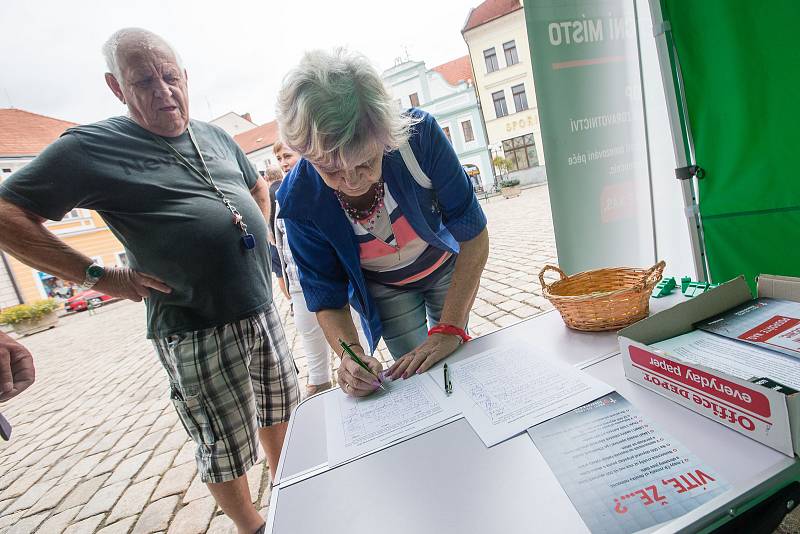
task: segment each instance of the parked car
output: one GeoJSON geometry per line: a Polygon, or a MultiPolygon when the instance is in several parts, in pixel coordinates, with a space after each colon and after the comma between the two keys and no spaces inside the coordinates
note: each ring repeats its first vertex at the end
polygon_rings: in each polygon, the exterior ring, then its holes
{"type": "Polygon", "coordinates": [[[99,307],[104,303],[115,299],[108,295],[90,289],[79,293],[65,301],[65,309],[69,312],[75,312],[87,310],[91,302],[93,307],[99,307]]]}

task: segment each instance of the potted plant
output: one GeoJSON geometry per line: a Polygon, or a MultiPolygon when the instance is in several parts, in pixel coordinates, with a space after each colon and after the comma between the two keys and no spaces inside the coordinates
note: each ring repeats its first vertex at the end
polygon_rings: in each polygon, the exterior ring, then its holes
{"type": "Polygon", "coordinates": [[[492,161],[493,164],[498,172],[501,181],[508,178],[509,171],[513,170],[513,163],[509,160],[501,156],[495,156],[492,161]]]}
{"type": "Polygon", "coordinates": [[[500,186],[502,194],[506,199],[515,197],[520,195],[520,186],[519,188],[520,181],[516,179],[506,179],[500,181],[500,186]]]}
{"type": "Polygon", "coordinates": [[[58,317],[56,311],[60,305],[56,300],[52,299],[35,301],[30,304],[23,304],[14,306],[7,308],[0,312],[0,324],[7,324],[12,326],[15,332],[21,335],[28,335],[55,327],[58,321],[58,317]]]}
{"type": "Polygon", "coordinates": [[[515,169],[514,163],[510,160],[501,156],[497,156],[493,158],[493,163],[496,169],[499,171],[500,179],[498,183],[502,194],[506,198],[518,197],[520,193],[519,184],[519,180],[509,178],[509,172],[515,169]]]}

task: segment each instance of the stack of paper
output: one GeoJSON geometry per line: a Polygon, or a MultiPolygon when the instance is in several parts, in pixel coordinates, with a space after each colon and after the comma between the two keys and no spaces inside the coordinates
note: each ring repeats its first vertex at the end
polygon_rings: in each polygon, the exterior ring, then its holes
{"type": "Polygon", "coordinates": [[[387,389],[364,398],[349,397],[339,390],[325,396],[328,460],[331,467],[381,449],[447,423],[463,415],[486,445],[491,446],[524,432],[532,426],[567,412],[613,391],[611,387],[566,364],[549,360],[530,350],[509,347],[490,350],[451,365],[453,388],[452,396],[444,396],[441,364],[421,375],[387,384],[387,389]]]}
{"type": "Polygon", "coordinates": [[[614,389],[567,364],[547,359],[526,348],[507,347],[490,350],[452,365],[454,389],[452,397],[470,424],[486,445],[490,447],[525,431],[530,427],[567,412],[611,392],[614,389]]]}
{"type": "Polygon", "coordinates": [[[787,300],[766,298],[758,298],[697,324],[697,328],[722,336],[776,351],[800,359],[800,303],[787,300]]]}
{"type": "Polygon", "coordinates": [[[328,463],[331,467],[381,449],[459,417],[459,411],[451,404],[445,402],[445,396],[426,375],[418,375],[405,380],[385,383],[386,391],[378,390],[368,397],[358,398],[347,396],[340,389],[324,396],[326,416],[328,463]]]}
{"type": "Polygon", "coordinates": [[[695,330],[689,333],[652,344],[652,347],[671,353],[688,363],[692,363],[718,370],[738,378],[752,381],[766,377],[784,386],[800,391],[800,359],[747,344],[735,341],[699,330],[695,330]]]}

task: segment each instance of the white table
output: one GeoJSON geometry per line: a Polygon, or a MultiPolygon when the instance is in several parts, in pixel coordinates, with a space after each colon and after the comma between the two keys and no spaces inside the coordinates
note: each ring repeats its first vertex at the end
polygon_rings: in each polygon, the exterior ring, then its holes
{"type": "MultiPolygon", "coordinates": [[[[582,520],[526,433],[487,449],[464,418],[347,464],[327,469],[322,393],[301,403],[291,418],[270,504],[267,531],[278,534],[331,533],[448,533],[469,534],[541,532],[589,532],[582,520]]],[[[759,495],[800,477],[800,463],[624,379],[615,333],[581,333],[566,328],[557,312],[551,311],[477,339],[460,349],[453,359],[463,359],[492,346],[518,343],[534,345],[610,384],[656,423],[714,468],[732,485],[728,492],[660,528],[659,532],[696,531],[709,525],[759,495]]],[[[650,300],[654,312],[682,301],[680,293],[667,298],[650,300]]]]}

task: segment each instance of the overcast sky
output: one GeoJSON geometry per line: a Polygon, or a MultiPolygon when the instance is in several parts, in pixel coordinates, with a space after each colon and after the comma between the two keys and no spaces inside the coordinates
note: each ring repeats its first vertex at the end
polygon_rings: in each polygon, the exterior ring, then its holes
{"type": "Polygon", "coordinates": [[[249,112],[258,125],[274,118],[274,102],[283,76],[298,60],[305,49],[345,46],[367,54],[381,71],[392,66],[398,56],[425,61],[429,68],[467,54],[467,49],[460,32],[470,8],[478,5],[481,0],[406,0],[399,2],[341,0],[287,1],[225,0],[209,1],[148,0],[126,1],[0,0],[0,20],[4,21],[0,43],[0,107],[13,107],[80,123],[92,122],[125,112],[103,81],[105,67],[100,48],[109,35],[123,26],[141,26],[162,35],[179,50],[189,74],[190,108],[192,117],[208,121],[228,111],[249,112]]]}

